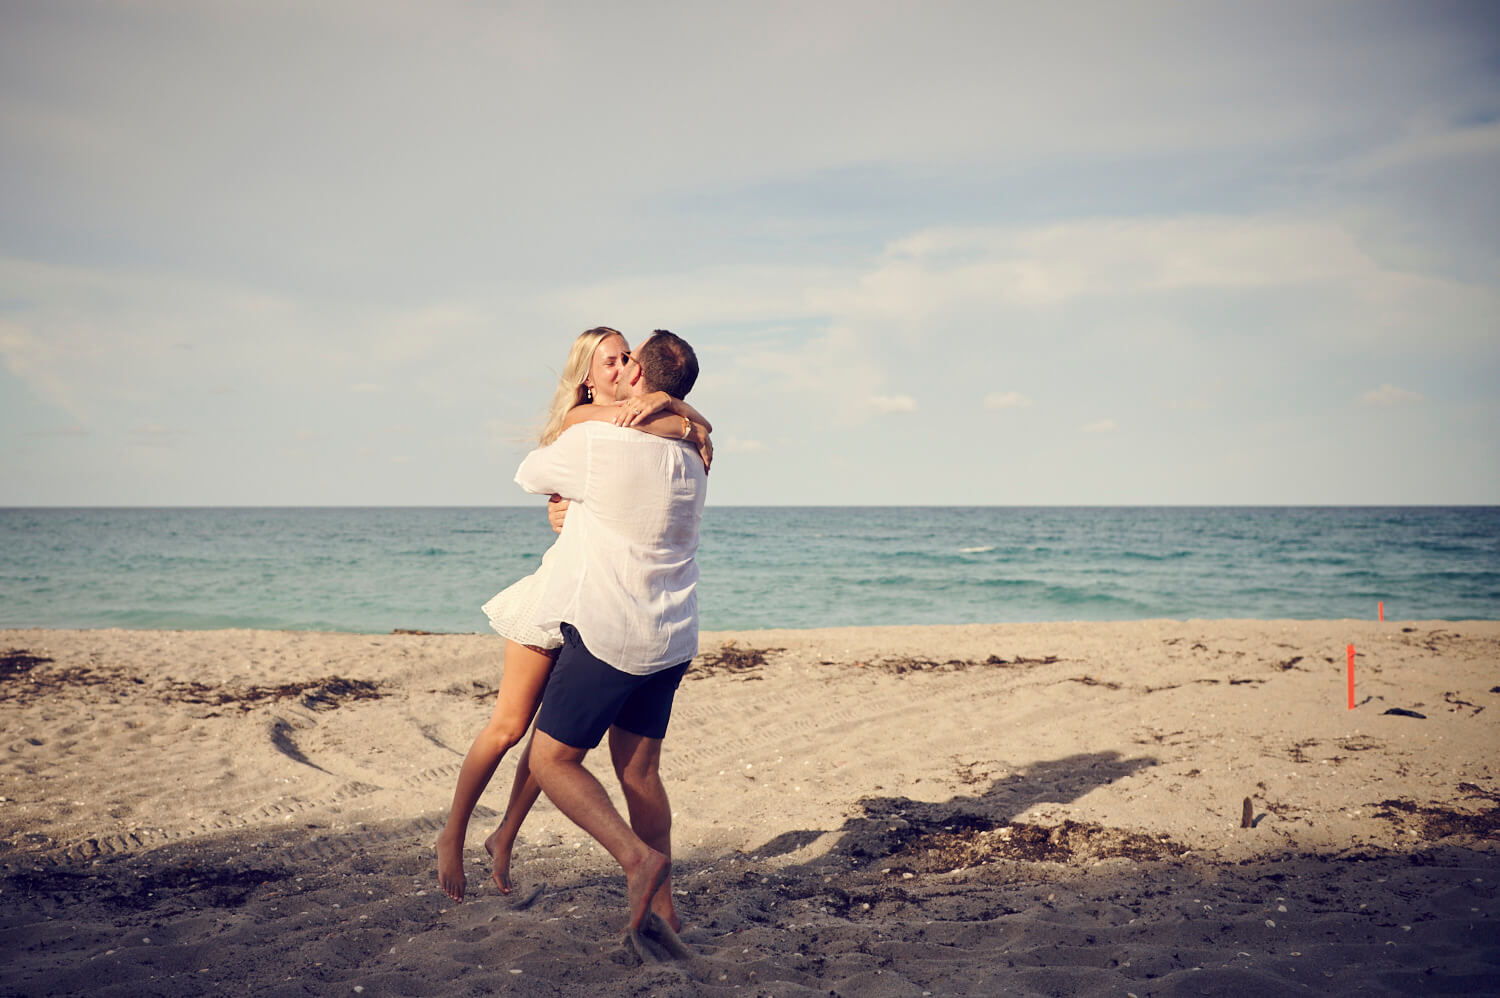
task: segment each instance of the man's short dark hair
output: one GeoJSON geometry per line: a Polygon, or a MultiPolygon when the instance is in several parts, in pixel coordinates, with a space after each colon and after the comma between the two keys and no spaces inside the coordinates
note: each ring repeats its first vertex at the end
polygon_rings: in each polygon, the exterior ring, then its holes
{"type": "Polygon", "coordinates": [[[677,399],[684,399],[695,384],[699,369],[695,353],[687,342],[669,331],[658,329],[634,353],[635,358],[642,368],[648,388],[664,392],[677,399]]]}

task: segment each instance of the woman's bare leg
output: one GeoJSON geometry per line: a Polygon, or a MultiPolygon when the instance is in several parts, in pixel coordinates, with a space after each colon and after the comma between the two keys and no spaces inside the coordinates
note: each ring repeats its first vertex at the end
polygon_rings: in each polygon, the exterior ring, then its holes
{"type": "Polygon", "coordinates": [[[509,873],[512,852],[520,827],[540,794],[540,788],[530,770],[530,756],[531,744],[528,740],[519,757],[509,800],[501,822],[485,841],[485,848],[493,861],[492,879],[501,894],[510,894],[514,888],[509,873]]]}
{"type": "Polygon", "coordinates": [[[474,740],[462,764],[447,821],[436,842],[439,881],[444,892],[457,902],[463,899],[466,883],[463,867],[463,851],[469,818],[504,754],[525,735],[537,708],[555,655],[507,640],[503,672],[494,710],[484,728],[474,740]]]}

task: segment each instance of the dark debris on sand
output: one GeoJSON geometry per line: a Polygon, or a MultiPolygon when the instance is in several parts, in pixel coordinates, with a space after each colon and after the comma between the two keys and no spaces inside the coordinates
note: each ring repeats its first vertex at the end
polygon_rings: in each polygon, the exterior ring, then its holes
{"type": "Polygon", "coordinates": [[[1440,803],[1421,804],[1408,799],[1389,799],[1379,803],[1375,816],[1405,827],[1414,832],[1425,841],[1432,842],[1452,836],[1463,836],[1500,841],[1500,794],[1486,790],[1470,783],[1461,783],[1457,789],[1467,799],[1481,799],[1494,806],[1476,811],[1461,811],[1440,803]]]}
{"type": "Polygon", "coordinates": [[[93,689],[115,697],[148,696],[164,702],[221,706],[232,705],[248,711],[258,704],[298,698],[303,706],[313,710],[330,710],[352,700],[378,699],[384,695],[376,682],[332,676],[268,686],[238,687],[168,679],[153,685],[118,668],[82,666],[47,668],[54,660],[13,649],[0,656],[0,701],[30,702],[50,695],[93,689]]]}
{"type": "Polygon", "coordinates": [[[987,829],[974,827],[928,833],[911,838],[892,859],[920,872],[947,872],[999,861],[1071,863],[1090,863],[1109,858],[1149,861],[1181,856],[1189,849],[1164,837],[1067,819],[1054,827],[1028,823],[1008,823],[987,829]]]}
{"type": "Polygon", "coordinates": [[[12,648],[0,654],[0,683],[7,683],[11,680],[28,674],[35,666],[53,662],[51,658],[32,654],[28,650],[12,648]]]}
{"type": "Polygon", "coordinates": [[[1055,826],[994,820],[978,814],[930,809],[923,811],[908,809],[892,813],[867,801],[867,818],[851,820],[846,845],[851,856],[873,864],[877,860],[900,872],[943,873],[1004,861],[1032,863],[1039,862],[1082,865],[1110,858],[1150,861],[1180,857],[1190,849],[1165,837],[1066,819],[1055,826]]]}
{"type": "Polygon", "coordinates": [[[784,652],[785,648],[770,648],[764,649],[740,648],[728,642],[718,651],[700,655],[688,673],[688,677],[697,679],[715,675],[731,675],[746,680],[760,679],[758,672],[765,664],[769,653],[784,652]]]}
{"type": "MultiPolygon", "coordinates": [[[[1013,668],[1055,664],[1062,659],[1055,655],[1032,658],[1024,656],[1008,659],[992,654],[983,660],[967,659],[938,660],[908,656],[902,656],[847,663],[824,661],[820,663],[828,666],[843,665],[900,675],[923,672],[954,672],[983,667],[1013,668]]],[[[756,673],[765,665],[769,654],[784,652],[785,648],[739,648],[731,641],[715,652],[704,653],[697,659],[688,674],[692,678],[704,678],[715,675],[734,675],[746,680],[760,678],[756,673]]]]}
{"type": "Polygon", "coordinates": [[[1054,664],[1061,660],[1058,656],[1050,655],[1039,658],[1020,656],[1009,660],[992,654],[984,660],[962,659],[951,659],[940,662],[935,660],[907,656],[875,660],[869,663],[857,662],[855,667],[869,667],[899,675],[916,672],[956,672],[978,667],[1019,667],[1054,664]]]}
{"type": "Polygon", "coordinates": [[[187,864],[165,868],[148,865],[144,860],[136,858],[87,870],[64,868],[19,870],[0,879],[6,892],[22,897],[64,900],[84,895],[119,912],[146,912],[158,909],[169,900],[176,905],[197,908],[229,909],[243,906],[256,890],[289,879],[290,872],[258,867],[237,869],[187,864]]]}
{"type": "Polygon", "coordinates": [[[54,669],[44,668],[55,661],[50,657],[34,655],[24,649],[10,649],[0,659],[0,701],[16,701],[24,703],[59,689],[106,685],[118,677],[117,673],[82,667],[54,669]]]}
{"type": "Polygon", "coordinates": [[[162,698],[187,703],[199,703],[219,706],[232,704],[248,711],[255,703],[298,698],[303,706],[313,710],[329,710],[353,700],[380,699],[383,695],[377,682],[331,676],[273,686],[231,687],[215,687],[195,682],[174,683],[169,693],[162,698]]]}

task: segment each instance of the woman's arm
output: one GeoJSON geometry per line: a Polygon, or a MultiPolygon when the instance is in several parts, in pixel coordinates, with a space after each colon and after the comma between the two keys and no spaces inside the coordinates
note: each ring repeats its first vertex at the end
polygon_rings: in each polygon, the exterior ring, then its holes
{"type": "MultiPolygon", "coordinates": [[[[592,403],[577,406],[568,412],[563,423],[565,429],[582,422],[591,421],[607,421],[669,439],[687,440],[697,448],[707,470],[711,465],[713,449],[710,436],[711,426],[688,415],[662,411],[641,417],[630,423],[621,423],[617,416],[623,407],[622,403],[592,403]]],[[[694,409],[679,400],[673,400],[695,413],[694,409]]],[[[661,393],[652,393],[668,398],[661,393]]]]}
{"type": "Polygon", "coordinates": [[[683,400],[674,398],[659,390],[638,398],[625,400],[617,404],[617,409],[614,419],[616,425],[633,426],[645,419],[664,411],[688,418],[691,422],[701,424],[710,434],[713,428],[710,422],[692,406],[683,400]]]}

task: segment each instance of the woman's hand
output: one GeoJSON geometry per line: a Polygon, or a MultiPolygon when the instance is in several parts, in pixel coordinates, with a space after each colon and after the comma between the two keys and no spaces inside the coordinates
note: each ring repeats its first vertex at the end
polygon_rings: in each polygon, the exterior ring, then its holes
{"type": "Polygon", "coordinates": [[[636,425],[642,420],[664,410],[672,409],[674,400],[664,392],[658,391],[639,397],[622,401],[613,421],[615,425],[628,427],[636,425]]]}

